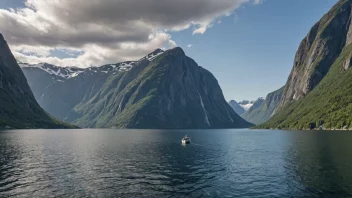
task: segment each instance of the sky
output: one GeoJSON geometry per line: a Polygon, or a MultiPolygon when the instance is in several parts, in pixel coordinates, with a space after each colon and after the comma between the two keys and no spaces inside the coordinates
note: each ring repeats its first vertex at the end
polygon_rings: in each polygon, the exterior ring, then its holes
{"type": "Polygon", "coordinates": [[[187,55],[192,58],[201,66],[213,73],[222,88],[226,100],[254,100],[280,88],[285,84],[292,67],[295,54],[301,41],[313,26],[338,0],[117,0],[13,0],[0,0],[0,31],[8,42],[12,51],[19,62],[36,63],[45,62],[60,66],[70,66],[87,67],[132,60],[137,60],[157,48],[169,49],[177,46],[182,47],[187,55]]]}

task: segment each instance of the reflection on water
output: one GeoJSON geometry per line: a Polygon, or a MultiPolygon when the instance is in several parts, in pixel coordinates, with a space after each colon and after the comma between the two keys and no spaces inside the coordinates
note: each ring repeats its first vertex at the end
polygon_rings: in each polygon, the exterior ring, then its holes
{"type": "Polygon", "coordinates": [[[24,130],[0,132],[0,197],[157,197],[321,197],[352,197],[352,147],[350,143],[352,132],[290,131],[221,130],[172,130],[168,131],[138,130],[89,130],[24,130]],[[192,138],[192,144],[183,146],[180,140],[186,133],[192,138]]]}

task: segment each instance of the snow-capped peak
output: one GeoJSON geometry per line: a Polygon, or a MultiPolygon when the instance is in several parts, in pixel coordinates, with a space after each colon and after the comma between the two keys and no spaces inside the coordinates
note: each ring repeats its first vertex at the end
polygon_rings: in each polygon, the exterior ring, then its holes
{"type": "Polygon", "coordinates": [[[254,102],[255,101],[244,100],[242,102],[241,100],[238,104],[244,109],[245,109],[246,112],[248,110],[253,106],[254,102]]]}
{"type": "Polygon", "coordinates": [[[34,64],[20,63],[19,62],[20,67],[25,68],[37,68],[42,70],[52,75],[60,77],[67,79],[74,77],[85,71],[85,69],[74,67],[61,67],[45,63],[34,64]]]}
{"type": "Polygon", "coordinates": [[[249,110],[256,102],[263,101],[265,100],[265,97],[259,97],[258,99],[254,101],[252,100],[253,101],[245,100],[241,101],[238,103],[241,107],[245,109],[245,111],[249,110]]]}
{"type": "Polygon", "coordinates": [[[154,60],[156,58],[165,52],[166,51],[164,51],[161,49],[156,49],[155,51],[151,53],[139,60],[140,61],[142,61],[146,59],[150,61],[154,60]]]}
{"type": "Polygon", "coordinates": [[[95,72],[93,73],[101,72],[105,73],[121,71],[128,71],[137,63],[133,61],[129,61],[125,62],[105,65],[98,67],[81,68],[75,67],[61,67],[45,63],[34,64],[20,63],[19,64],[21,68],[40,69],[46,72],[54,77],[60,77],[66,79],[68,79],[76,77],[82,73],[89,72],[95,72]]]}
{"type": "Polygon", "coordinates": [[[19,64],[21,68],[40,69],[44,71],[53,76],[53,78],[59,78],[59,80],[66,79],[74,78],[80,75],[80,74],[88,72],[89,74],[87,75],[92,75],[92,73],[108,73],[113,72],[111,73],[116,74],[118,72],[123,72],[128,71],[137,64],[141,61],[146,59],[150,61],[154,60],[157,57],[164,53],[164,51],[160,49],[158,49],[144,57],[137,62],[138,61],[129,61],[113,64],[109,64],[97,67],[82,68],[74,67],[61,67],[45,63],[31,64],[23,63],[19,63],[19,64]]]}

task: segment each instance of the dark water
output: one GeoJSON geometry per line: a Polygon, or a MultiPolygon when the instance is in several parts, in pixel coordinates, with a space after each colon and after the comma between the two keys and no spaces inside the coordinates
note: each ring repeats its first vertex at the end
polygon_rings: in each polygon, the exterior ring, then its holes
{"type": "Polygon", "coordinates": [[[20,130],[0,132],[0,197],[352,197],[352,132],[331,132],[309,131],[304,132],[282,131],[220,130],[198,131],[96,130],[20,130]],[[187,146],[181,146],[180,139],[187,133],[194,142],[187,146]]]}

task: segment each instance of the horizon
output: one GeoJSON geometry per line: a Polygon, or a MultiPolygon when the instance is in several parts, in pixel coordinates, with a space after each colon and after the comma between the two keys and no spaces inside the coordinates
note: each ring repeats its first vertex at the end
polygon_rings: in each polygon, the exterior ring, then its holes
{"type": "MultiPolygon", "coordinates": [[[[282,2],[278,0],[239,0],[212,2],[193,1],[192,5],[202,5],[210,11],[206,13],[196,13],[196,10],[184,10],[182,6],[175,7],[165,6],[171,13],[167,21],[151,12],[166,13],[162,9],[149,7],[143,11],[145,15],[143,20],[131,23],[137,16],[133,15],[123,16],[114,14],[109,7],[118,9],[117,4],[107,1],[94,5],[89,4],[83,5],[74,4],[94,13],[99,10],[109,12],[105,15],[99,16],[94,15],[91,19],[84,19],[84,13],[77,13],[77,19],[70,15],[70,1],[62,1],[60,5],[46,1],[5,0],[0,3],[0,23],[4,28],[4,37],[8,42],[18,62],[31,63],[39,61],[59,66],[65,66],[69,63],[76,67],[99,66],[112,63],[137,60],[147,54],[158,48],[170,49],[177,46],[182,48],[188,56],[195,60],[198,64],[211,72],[217,79],[224,94],[226,101],[234,100],[239,101],[247,100],[252,101],[278,89],[286,83],[288,75],[292,68],[294,56],[301,41],[316,22],[335,4],[338,0],[328,0],[324,2],[317,0],[306,1],[300,0],[293,2],[282,2]],[[82,28],[82,24],[98,27],[102,32],[89,30],[89,34],[81,36],[73,30],[82,28]],[[65,36],[65,32],[54,32],[55,28],[64,26],[71,35],[65,36]],[[119,20],[121,24],[110,21],[109,16],[119,20]],[[68,15],[59,14],[60,9],[66,11],[68,15]],[[44,11],[45,6],[51,9],[52,13],[44,11]],[[126,24],[132,26],[128,30],[126,24]],[[22,23],[15,23],[16,19],[22,23]],[[38,37],[38,33],[45,38],[38,37]]],[[[136,0],[123,6],[134,6],[139,10],[136,0]]]]}

